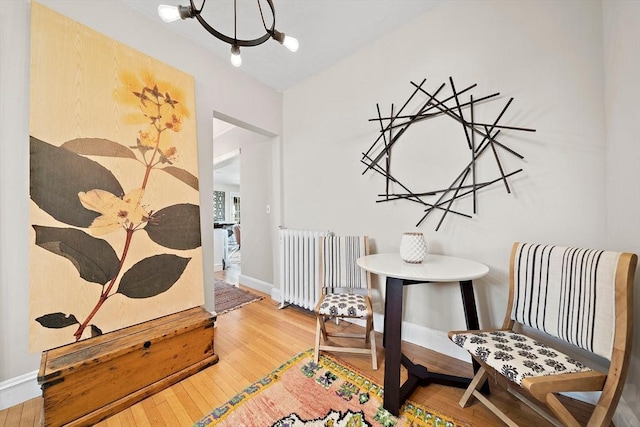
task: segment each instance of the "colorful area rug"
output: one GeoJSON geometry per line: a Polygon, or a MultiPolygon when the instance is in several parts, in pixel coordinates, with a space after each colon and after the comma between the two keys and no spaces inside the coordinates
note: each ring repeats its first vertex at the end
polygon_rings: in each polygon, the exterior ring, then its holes
{"type": "Polygon", "coordinates": [[[452,427],[465,425],[408,400],[403,406],[399,418],[392,415],[382,407],[383,389],[373,381],[346,364],[330,356],[321,355],[318,365],[313,362],[313,349],[299,354],[262,379],[247,388],[195,424],[196,427],[215,425],[233,427],[318,427],[322,426],[343,427],[398,427],[405,426],[418,427],[425,426],[452,427]]]}
{"type": "Polygon", "coordinates": [[[244,290],[234,286],[224,281],[216,279],[214,287],[215,299],[215,310],[218,315],[222,314],[241,307],[252,302],[261,300],[263,297],[244,290]]]}

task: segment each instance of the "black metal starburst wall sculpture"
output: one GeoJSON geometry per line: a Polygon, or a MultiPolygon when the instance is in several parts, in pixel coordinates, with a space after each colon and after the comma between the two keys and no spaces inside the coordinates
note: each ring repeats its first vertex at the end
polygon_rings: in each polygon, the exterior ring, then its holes
{"type": "Polygon", "coordinates": [[[495,100],[501,93],[496,93],[476,98],[469,92],[477,86],[477,83],[457,91],[451,76],[449,82],[450,94],[445,94],[446,83],[442,83],[433,93],[425,89],[426,78],[419,84],[411,82],[414,90],[402,107],[396,113],[392,103],[389,117],[383,117],[377,104],[377,117],[368,120],[378,122],[380,129],[378,138],[363,155],[361,160],[366,166],[363,174],[372,171],[385,177],[385,191],[376,202],[385,202],[404,200],[420,204],[424,207],[424,213],[416,225],[420,226],[431,213],[438,211],[442,213],[435,230],[439,229],[445,218],[450,213],[468,218],[472,215],[452,209],[454,201],[467,197],[472,199],[473,214],[477,214],[477,201],[478,191],[494,184],[503,183],[507,193],[511,193],[508,180],[523,170],[506,171],[499,157],[505,153],[522,160],[524,157],[498,140],[502,133],[509,131],[535,132],[535,129],[503,125],[499,123],[514,99],[509,99],[492,123],[481,123],[474,120],[474,106],[495,100]],[[465,145],[469,154],[466,163],[447,189],[412,191],[391,174],[391,151],[398,143],[409,127],[423,121],[435,119],[439,117],[448,118],[459,123],[463,132],[465,145]],[[479,162],[482,157],[494,160],[499,172],[495,178],[478,182],[477,173],[479,162]],[[412,101],[421,102],[416,113],[403,112],[412,101]],[[468,101],[461,98],[468,95],[468,101]]]}

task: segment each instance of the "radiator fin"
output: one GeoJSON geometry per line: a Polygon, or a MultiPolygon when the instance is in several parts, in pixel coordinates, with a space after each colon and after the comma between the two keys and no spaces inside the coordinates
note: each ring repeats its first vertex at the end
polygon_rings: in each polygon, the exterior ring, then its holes
{"type": "Polygon", "coordinates": [[[281,307],[291,304],[307,309],[313,310],[320,296],[319,284],[320,276],[320,237],[331,235],[329,231],[317,231],[281,229],[279,237],[280,257],[280,273],[281,307]]]}

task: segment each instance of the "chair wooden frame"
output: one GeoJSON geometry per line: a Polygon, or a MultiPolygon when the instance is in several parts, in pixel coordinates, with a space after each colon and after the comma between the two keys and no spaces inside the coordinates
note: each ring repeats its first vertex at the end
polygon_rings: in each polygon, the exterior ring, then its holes
{"type": "MultiPolygon", "coordinates": [[[[373,320],[373,311],[371,301],[371,275],[367,270],[366,275],[366,295],[363,295],[366,305],[366,316],[330,315],[326,315],[320,314],[320,307],[328,293],[324,273],[324,256],[325,250],[320,250],[320,281],[321,296],[314,310],[317,320],[314,355],[314,359],[317,364],[320,351],[338,352],[367,354],[371,354],[372,366],[374,370],[378,369],[376,344],[375,343],[375,334],[373,320]],[[365,330],[364,334],[356,333],[334,332],[327,327],[327,323],[331,320],[354,319],[356,318],[365,319],[365,330]],[[341,346],[327,343],[331,337],[341,338],[364,339],[364,347],[346,346],[341,346]]],[[[363,256],[369,254],[369,241],[368,236],[361,236],[364,240],[364,252],[363,256]]],[[[325,237],[320,237],[320,247],[323,248],[325,241],[325,237]]],[[[340,289],[337,286],[333,289],[340,289]]]]}
{"type": "MultiPolygon", "coordinates": [[[[507,383],[510,392],[553,424],[569,426],[581,425],[559,400],[555,393],[568,392],[602,391],[586,426],[609,426],[620,398],[628,369],[632,346],[633,310],[633,291],[634,279],[637,262],[637,255],[629,253],[620,253],[615,272],[615,328],[608,372],[592,371],[529,377],[524,378],[519,386],[505,377],[503,383],[507,383]],[[557,419],[551,416],[537,404],[545,404],[557,419]],[[533,397],[533,401],[528,398],[533,397]]],[[[459,402],[461,407],[466,407],[474,397],[494,413],[508,426],[518,426],[511,419],[479,391],[489,377],[504,377],[475,354],[470,354],[481,366],[459,402]]],[[[512,319],[512,309],[514,305],[515,259],[519,243],[513,245],[510,262],[510,285],[506,316],[501,331],[510,332],[516,330],[522,334],[521,325],[512,319]]],[[[449,338],[457,334],[472,331],[450,331],[449,338]]]]}

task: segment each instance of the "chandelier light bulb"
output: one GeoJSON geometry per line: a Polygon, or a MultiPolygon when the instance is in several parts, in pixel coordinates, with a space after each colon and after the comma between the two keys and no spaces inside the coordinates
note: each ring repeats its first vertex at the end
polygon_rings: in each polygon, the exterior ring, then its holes
{"type": "Polygon", "coordinates": [[[298,40],[294,37],[289,36],[285,35],[284,38],[283,45],[292,52],[296,52],[299,48],[299,44],[298,40]]]}
{"type": "Polygon", "coordinates": [[[240,67],[242,64],[242,60],[239,47],[236,45],[232,45],[231,50],[231,62],[234,67],[240,67]]]}
{"type": "Polygon", "coordinates": [[[293,37],[285,35],[286,34],[274,29],[271,34],[273,38],[292,52],[296,52],[299,47],[299,43],[297,39],[293,37]]]}
{"type": "Polygon", "coordinates": [[[177,6],[174,6],[162,4],[158,6],[158,13],[160,17],[164,22],[168,23],[176,21],[181,19],[181,15],[177,6]]]}

